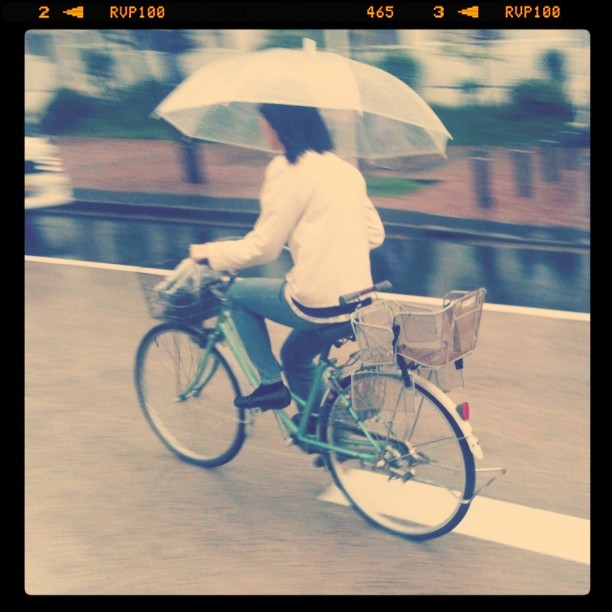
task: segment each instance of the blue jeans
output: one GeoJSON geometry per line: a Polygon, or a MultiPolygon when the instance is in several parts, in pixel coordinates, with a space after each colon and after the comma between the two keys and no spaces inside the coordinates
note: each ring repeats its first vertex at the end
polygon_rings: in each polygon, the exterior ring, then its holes
{"type": "Polygon", "coordinates": [[[325,347],[342,336],[347,327],[336,324],[315,323],[303,319],[294,313],[284,297],[285,281],[281,279],[255,278],[237,278],[228,293],[228,302],[236,328],[241,338],[248,356],[260,376],[260,384],[271,384],[282,380],[281,372],[284,371],[287,382],[291,390],[304,400],[307,396],[312,382],[314,365],[313,360],[325,347]],[[282,346],[280,351],[282,367],[274,356],[265,319],[293,328],[282,346]]]}

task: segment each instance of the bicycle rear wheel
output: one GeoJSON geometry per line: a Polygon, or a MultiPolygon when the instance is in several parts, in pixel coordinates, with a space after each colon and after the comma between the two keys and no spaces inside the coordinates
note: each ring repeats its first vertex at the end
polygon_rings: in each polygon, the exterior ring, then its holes
{"type": "Polygon", "coordinates": [[[475,488],[475,468],[474,457],[459,427],[445,406],[440,392],[429,390],[417,382],[410,388],[404,388],[401,376],[375,374],[376,385],[386,385],[385,394],[372,394],[372,406],[362,405],[354,412],[351,402],[351,378],[345,379],[343,392],[329,398],[322,414],[320,436],[328,443],[360,453],[358,458],[339,451],[329,451],[325,457],[326,465],[335,482],[358,513],[377,526],[412,540],[425,540],[441,536],[455,528],[467,513],[475,488]]]}
{"type": "Polygon", "coordinates": [[[235,407],[232,402],[239,390],[237,380],[229,366],[216,347],[212,347],[205,371],[198,374],[206,342],[205,332],[177,323],[162,323],[149,331],[142,340],[137,352],[135,367],[135,381],[140,405],[149,424],[167,448],[183,461],[203,467],[216,467],[228,462],[236,456],[245,441],[244,411],[235,407]]]}

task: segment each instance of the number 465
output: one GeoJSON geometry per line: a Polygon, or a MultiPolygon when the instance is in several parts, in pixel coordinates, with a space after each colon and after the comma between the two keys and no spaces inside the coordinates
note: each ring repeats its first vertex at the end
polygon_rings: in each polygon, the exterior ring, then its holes
{"type": "Polygon", "coordinates": [[[389,5],[387,6],[381,6],[377,8],[373,6],[369,6],[367,10],[367,14],[372,18],[382,19],[385,18],[392,18],[394,15],[394,5],[389,5]]]}

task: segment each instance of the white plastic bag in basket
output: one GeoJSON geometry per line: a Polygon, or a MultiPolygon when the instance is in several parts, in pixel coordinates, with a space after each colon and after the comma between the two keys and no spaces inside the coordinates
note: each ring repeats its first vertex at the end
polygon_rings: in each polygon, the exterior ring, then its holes
{"type": "Polygon", "coordinates": [[[186,290],[190,292],[196,293],[200,290],[202,271],[202,267],[190,258],[186,258],[163,280],[155,286],[155,290],[168,295],[172,295],[182,290],[186,290]]]}

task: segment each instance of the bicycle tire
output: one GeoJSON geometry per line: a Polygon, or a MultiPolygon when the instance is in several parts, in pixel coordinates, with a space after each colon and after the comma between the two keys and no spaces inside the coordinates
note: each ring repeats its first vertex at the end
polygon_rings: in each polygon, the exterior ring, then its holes
{"type": "Polygon", "coordinates": [[[476,477],[474,457],[459,427],[445,406],[444,395],[439,389],[433,392],[418,382],[404,392],[408,395],[394,406],[372,409],[370,417],[357,423],[347,408],[351,395],[351,378],[342,379],[343,392],[330,394],[323,408],[319,427],[319,438],[331,444],[361,450],[372,455],[372,460],[365,462],[331,450],[324,455],[325,464],[335,483],[356,511],[369,522],[388,531],[414,541],[421,541],[439,537],[453,530],[466,515],[474,493],[476,477]],[[366,429],[374,442],[369,441],[361,427],[366,429]],[[374,450],[374,443],[381,447],[374,450]]]}
{"type": "Polygon", "coordinates": [[[237,380],[229,365],[217,348],[213,346],[206,372],[206,383],[187,399],[179,399],[179,394],[194,377],[203,354],[206,340],[206,332],[180,323],[162,323],[152,328],[143,338],[137,350],[135,365],[135,382],[140,406],[151,428],[167,448],[184,462],[207,468],[218,467],[231,461],[239,452],[246,438],[244,410],[233,406],[233,399],[240,392],[237,380]]]}

